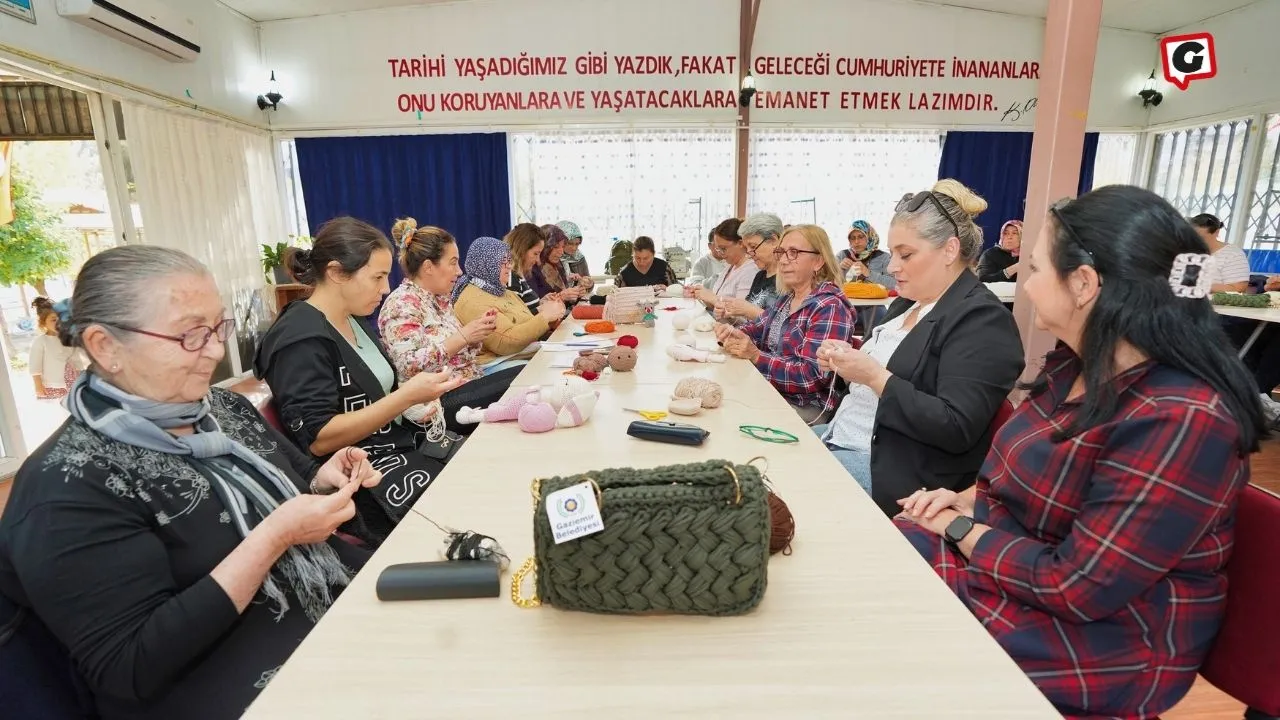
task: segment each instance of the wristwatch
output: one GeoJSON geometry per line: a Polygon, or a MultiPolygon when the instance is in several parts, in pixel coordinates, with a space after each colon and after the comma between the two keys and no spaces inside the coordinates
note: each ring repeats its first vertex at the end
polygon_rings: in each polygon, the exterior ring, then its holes
{"type": "Polygon", "coordinates": [[[975,526],[974,520],[968,516],[960,515],[949,523],[944,532],[944,536],[947,541],[953,545],[957,545],[972,531],[975,526]]]}

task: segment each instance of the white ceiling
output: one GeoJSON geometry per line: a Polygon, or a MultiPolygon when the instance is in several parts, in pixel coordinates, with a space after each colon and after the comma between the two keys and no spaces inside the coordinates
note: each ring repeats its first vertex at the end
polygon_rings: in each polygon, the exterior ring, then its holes
{"type": "MultiPolygon", "coordinates": [[[[1160,34],[1264,0],[1104,0],[1103,24],[1108,27],[1160,34]]],[[[459,1],[455,0],[219,0],[224,4],[257,22],[385,8],[459,1]]],[[[922,0],[930,3],[1034,17],[1045,17],[1049,0],[922,0]]],[[[761,0],[767,2],[785,2],[785,0],[761,0]]]]}
{"type": "MultiPolygon", "coordinates": [[[[1103,26],[1159,35],[1263,0],[1103,0],[1103,26]]],[[[961,7],[1034,17],[1043,17],[1047,14],[1048,0],[922,0],[934,4],[961,7]]]]}

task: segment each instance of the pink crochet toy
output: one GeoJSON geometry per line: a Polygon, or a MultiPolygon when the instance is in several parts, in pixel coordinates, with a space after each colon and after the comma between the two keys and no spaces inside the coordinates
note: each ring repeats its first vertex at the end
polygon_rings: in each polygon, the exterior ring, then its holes
{"type": "Polygon", "coordinates": [[[463,406],[457,412],[457,422],[464,424],[472,424],[482,422],[504,422],[515,420],[522,431],[530,433],[544,433],[559,427],[575,427],[583,424],[590,418],[599,394],[590,390],[582,378],[573,377],[574,383],[568,378],[549,386],[533,389],[499,401],[482,410],[463,406]]]}

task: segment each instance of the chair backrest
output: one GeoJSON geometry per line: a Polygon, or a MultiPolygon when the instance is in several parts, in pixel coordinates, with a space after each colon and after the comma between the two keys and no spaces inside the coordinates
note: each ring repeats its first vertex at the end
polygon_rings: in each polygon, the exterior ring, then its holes
{"type": "Polygon", "coordinates": [[[1280,550],[1280,496],[1250,484],[1241,493],[1237,509],[1234,546],[1226,572],[1228,579],[1227,607],[1221,628],[1200,672],[1206,680],[1254,710],[1269,715],[1280,715],[1280,627],[1280,573],[1275,572],[1280,550]]]}
{"type": "Polygon", "coordinates": [[[254,405],[272,427],[279,431],[283,432],[283,427],[273,403],[272,391],[265,381],[250,376],[229,386],[227,389],[242,395],[254,405]]]}
{"type": "Polygon", "coordinates": [[[992,426],[993,433],[999,430],[1009,419],[1012,415],[1015,409],[1011,401],[1007,397],[999,407],[992,421],[992,426]]]}

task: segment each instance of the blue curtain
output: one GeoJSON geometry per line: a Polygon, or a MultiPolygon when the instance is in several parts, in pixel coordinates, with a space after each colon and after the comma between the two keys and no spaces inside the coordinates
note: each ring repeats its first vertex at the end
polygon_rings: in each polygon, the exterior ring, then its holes
{"type": "MultiPolygon", "coordinates": [[[[421,224],[443,227],[457,238],[463,256],[472,239],[482,236],[502,237],[511,227],[507,137],[504,133],[480,134],[411,135],[363,137],[302,138],[295,140],[298,164],[308,222],[313,234],[327,220],[346,214],[369,222],[388,234],[397,217],[412,216],[421,224]]],[[[399,285],[402,275],[397,262],[392,269],[391,288],[399,285]]]]}
{"type": "MultiPolygon", "coordinates": [[[[1023,219],[1031,158],[1032,132],[1017,132],[948,131],[946,135],[938,173],[939,178],[956,178],[988,200],[989,208],[977,219],[984,232],[984,248],[997,244],[999,229],[1006,220],[1023,219]]],[[[1098,138],[1098,133],[1086,133],[1077,195],[1087,192],[1092,185],[1098,138]]]]}

